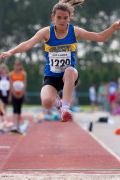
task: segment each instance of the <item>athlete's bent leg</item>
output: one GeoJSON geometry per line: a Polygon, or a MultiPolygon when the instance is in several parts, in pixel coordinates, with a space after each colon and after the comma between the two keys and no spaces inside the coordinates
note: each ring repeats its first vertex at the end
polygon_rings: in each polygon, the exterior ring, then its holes
{"type": "Polygon", "coordinates": [[[75,82],[76,81],[78,77],[78,73],[77,70],[72,67],[68,67],[65,71],[63,78],[64,83],[63,92],[63,102],[67,102],[71,103],[73,90],[74,90],[75,82]]]}
{"type": "Polygon", "coordinates": [[[53,86],[49,85],[46,85],[42,87],[41,92],[41,99],[43,107],[47,108],[45,109],[50,109],[54,106],[56,105],[56,101],[57,91],[53,86]]]}
{"type": "Polygon", "coordinates": [[[68,121],[72,119],[72,115],[69,109],[72,98],[73,90],[74,90],[75,82],[76,81],[78,77],[78,73],[77,70],[71,67],[68,67],[65,71],[63,78],[64,83],[63,92],[63,101],[61,111],[61,121],[64,122],[68,121]]]}

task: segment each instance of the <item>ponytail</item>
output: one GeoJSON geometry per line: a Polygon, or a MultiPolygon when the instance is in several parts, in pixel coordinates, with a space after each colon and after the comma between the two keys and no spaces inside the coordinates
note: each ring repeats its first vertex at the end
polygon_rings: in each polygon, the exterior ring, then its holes
{"type": "Polygon", "coordinates": [[[59,2],[65,3],[69,3],[71,6],[76,7],[74,6],[78,6],[82,4],[83,4],[84,0],[59,0],[59,2]]]}
{"type": "Polygon", "coordinates": [[[56,14],[56,10],[61,10],[69,12],[70,17],[73,17],[74,15],[74,8],[75,6],[79,6],[85,1],[83,0],[59,0],[59,1],[53,8],[52,14],[53,12],[54,16],[56,14]]]}

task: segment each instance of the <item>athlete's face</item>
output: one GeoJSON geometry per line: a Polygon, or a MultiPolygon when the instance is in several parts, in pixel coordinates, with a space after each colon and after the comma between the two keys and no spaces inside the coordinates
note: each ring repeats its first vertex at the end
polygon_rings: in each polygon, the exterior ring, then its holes
{"type": "Polygon", "coordinates": [[[1,74],[3,75],[7,74],[7,70],[6,67],[2,66],[4,67],[1,67],[1,74]]]}
{"type": "Polygon", "coordinates": [[[55,15],[52,15],[52,19],[55,23],[56,27],[61,30],[66,28],[68,23],[69,23],[70,19],[70,16],[68,11],[58,10],[57,9],[55,15]]]}
{"type": "Polygon", "coordinates": [[[21,71],[22,67],[22,66],[21,62],[17,61],[16,61],[14,65],[14,70],[19,71],[21,71]]]}

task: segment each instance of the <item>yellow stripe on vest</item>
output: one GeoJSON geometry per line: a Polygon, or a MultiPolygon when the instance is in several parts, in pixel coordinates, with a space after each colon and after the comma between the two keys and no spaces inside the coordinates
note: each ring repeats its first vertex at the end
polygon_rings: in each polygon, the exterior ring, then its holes
{"type": "Polygon", "coordinates": [[[76,44],[78,43],[74,43],[74,44],[63,45],[55,46],[50,46],[46,44],[45,45],[45,51],[48,52],[68,52],[69,51],[74,52],[76,49],[76,44]]]}

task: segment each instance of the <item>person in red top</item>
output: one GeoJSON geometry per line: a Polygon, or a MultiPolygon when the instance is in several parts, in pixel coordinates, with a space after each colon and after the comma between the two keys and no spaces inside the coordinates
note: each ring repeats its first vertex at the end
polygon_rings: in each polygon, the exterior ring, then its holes
{"type": "Polygon", "coordinates": [[[15,130],[19,131],[19,125],[21,117],[21,110],[24,99],[24,96],[26,89],[27,76],[25,71],[23,69],[22,62],[20,60],[16,60],[14,64],[14,69],[10,74],[10,82],[12,98],[13,111],[14,115],[15,129],[15,130]]]}

